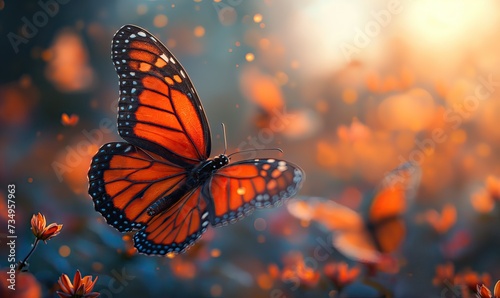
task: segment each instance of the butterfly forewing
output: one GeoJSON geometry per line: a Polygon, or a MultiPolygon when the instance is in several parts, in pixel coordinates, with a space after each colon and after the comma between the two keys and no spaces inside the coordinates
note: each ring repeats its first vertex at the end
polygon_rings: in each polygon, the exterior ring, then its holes
{"type": "Polygon", "coordinates": [[[419,167],[413,163],[407,162],[390,171],[384,178],[375,191],[375,193],[372,199],[366,202],[368,206],[367,210],[368,212],[367,216],[370,222],[374,223],[385,220],[392,217],[399,217],[407,210],[408,204],[412,202],[420,182],[421,173],[419,167]]]}
{"type": "Polygon", "coordinates": [[[108,223],[123,232],[141,228],[151,220],[146,211],[153,202],[173,192],[186,176],[186,170],[165,160],[161,160],[149,153],[128,143],[119,142],[117,143],[109,143],[102,146],[93,158],[89,172],[89,193],[93,199],[96,211],[100,212],[106,219],[108,223]]]}
{"type": "Polygon", "coordinates": [[[154,152],[178,164],[188,163],[195,164],[208,158],[210,154],[210,129],[200,100],[186,72],[173,55],[167,50],[165,46],[146,30],[132,25],[125,25],[114,35],[112,47],[112,57],[119,79],[120,95],[118,109],[118,130],[120,135],[129,142],[144,149],[154,152]]]}

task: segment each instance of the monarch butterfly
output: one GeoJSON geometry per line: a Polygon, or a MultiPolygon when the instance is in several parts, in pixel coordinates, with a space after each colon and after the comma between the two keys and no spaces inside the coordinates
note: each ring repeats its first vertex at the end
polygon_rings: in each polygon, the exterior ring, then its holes
{"type": "Polygon", "coordinates": [[[231,223],[249,214],[256,208],[278,206],[286,199],[296,194],[304,179],[304,173],[298,166],[282,160],[268,159],[245,160],[229,164],[231,155],[221,154],[209,160],[211,145],[209,124],[200,100],[185,70],[165,46],[148,31],[133,25],[125,25],[115,33],[112,43],[112,58],[119,80],[118,133],[127,142],[117,142],[104,144],[92,159],[89,173],[89,193],[93,200],[96,211],[100,212],[109,224],[122,232],[136,231],[133,244],[141,254],[164,255],[168,253],[182,253],[204,233],[208,225],[219,226],[231,223]]]}
{"type": "Polygon", "coordinates": [[[295,200],[288,203],[288,211],[295,217],[307,221],[313,220],[320,223],[333,233],[333,246],[347,257],[361,262],[376,264],[382,261],[384,256],[393,252],[400,246],[406,234],[406,228],[402,216],[407,208],[407,204],[413,196],[420,180],[420,172],[418,167],[411,163],[405,163],[390,172],[375,191],[375,195],[366,202],[365,212],[359,213],[343,205],[331,201],[318,198],[310,198],[306,200],[295,200]]]}

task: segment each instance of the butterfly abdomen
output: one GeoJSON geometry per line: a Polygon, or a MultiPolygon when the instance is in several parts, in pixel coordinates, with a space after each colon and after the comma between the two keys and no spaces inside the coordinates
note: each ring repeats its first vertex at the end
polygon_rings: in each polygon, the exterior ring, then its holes
{"type": "Polygon", "coordinates": [[[189,192],[190,188],[186,187],[186,183],[177,189],[172,193],[167,196],[163,197],[155,202],[150,206],[147,209],[147,214],[150,216],[154,216],[161,213],[165,210],[167,210],[173,206],[177,202],[185,195],[189,192]]]}
{"type": "Polygon", "coordinates": [[[185,195],[191,190],[193,190],[200,186],[208,180],[215,171],[228,164],[230,159],[225,155],[221,154],[213,159],[202,162],[199,165],[192,169],[183,185],[169,195],[158,200],[148,207],[147,212],[149,216],[155,216],[170,208],[185,195]]]}

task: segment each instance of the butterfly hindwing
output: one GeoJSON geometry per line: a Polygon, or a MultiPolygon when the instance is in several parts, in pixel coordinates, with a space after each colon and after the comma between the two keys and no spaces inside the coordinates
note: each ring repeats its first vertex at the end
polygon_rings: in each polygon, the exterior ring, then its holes
{"type": "Polygon", "coordinates": [[[196,164],[201,161],[207,159],[210,154],[210,129],[200,100],[186,72],[176,59],[161,42],[144,29],[131,25],[125,25],[114,35],[112,47],[112,59],[118,75],[120,92],[118,111],[118,131],[120,136],[132,144],[160,155],[177,164],[196,164]]]}
{"type": "Polygon", "coordinates": [[[104,144],[94,157],[88,174],[89,180],[89,193],[93,199],[96,211],[100,212],[106,219],[108,223],[123,232],[143,228],[151,219],[146,210],[152,203],[174,191],[186,175],[186,170],[130,144],[122,142],[104,144]]]}
{"type": "Polygon", "coordinates": [[[177,253],[182,253],[199,238],[205,231],[209,223],[208,218],[208,204],[206,199],[202,196],[200,186],[187,194],[174,205],[164,212],[154,217],[148,225],[134,235],[134,243],[139,252],[147,254],[156,254],[163,255],[170,252],[177,253]]]}
{"type": "Polygon", "coordinates": [[[278,206],[286,199],[295,195],[303,182],[304,174],[302,170],[297,166],[282,160],[269,159],[257,160],[247,160],[234,163],[222,168],[214,174],[211,180],[207,183],[206,188],[213,202],[213,210],[210,221],[215,226],[224,225],[235,221],[249,214],[256,208],[262,208],[278,206]]]}
{"type": "Polygon", "coordinates": [[[361,215],[357,212],[341,204],[329,200],[313,197],[302,200],[294,200],[288,203],[287,207],[290,213],[297,218],[308,221],[312,220],[316,221],[333,233],[332,241],[335,248],[344,255],[353,259],[369,262],[375,262],[381,257],[369,231],[366,227],[365,222],[361,215]]]}

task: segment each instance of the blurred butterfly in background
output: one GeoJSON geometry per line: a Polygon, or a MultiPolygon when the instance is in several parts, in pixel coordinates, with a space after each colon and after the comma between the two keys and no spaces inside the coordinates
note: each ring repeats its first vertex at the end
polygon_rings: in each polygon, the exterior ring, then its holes
{"type": "Polygon", "coordinates": [[[319,198],[308,198],[304,200],[294,199],[287,204],[288,211],[296,218],[306,221],[316,221],[333,233],[333,246],[345,256],[354,260],[370,264],[379,264],[387,260],[387,256],[397,250],[405,238],[406,234],[406,228],[403,216],[414,196],[420,181],[420,170],[417,166],[410,163],[405,163],[392,171],[386,176],[376,190],[374,196],[369,200],[365,201],[363,211],[359,213],[343,205],[332,201],[319,198]]]}
{"type": "Polygon", "coordinates": [[[93,199],[95,209],[102,214],[108,223],[122,232],[137,231],[134,236],[134,245],[141,254],[164,255],[168,253],[182,253],[199,238],[209,225],[219,226],[234,222],[258,208],[278,206],[286,199],[295,195],[300,188],[305,175],[298,166],[282,160],[270,159],[245,160],[229,164],[231,155],[221,154],[209,160],[211,144],[209,124],[200,100],[185,70],[165,46],[146,30],[133,25],[124,25],[114,36],[112,44],[112,58],[119,80],[118,132],[125,141],[104,144],[93,158],[89,172],[89,193],[93,199]]]}

